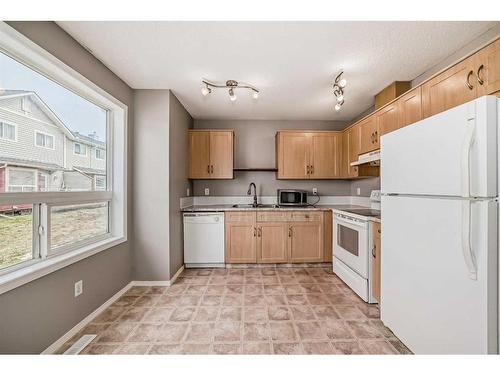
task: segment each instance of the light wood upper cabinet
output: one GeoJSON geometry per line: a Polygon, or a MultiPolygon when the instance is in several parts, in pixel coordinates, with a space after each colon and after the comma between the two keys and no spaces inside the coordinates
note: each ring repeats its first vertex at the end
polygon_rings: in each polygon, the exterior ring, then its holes
{"type": "Polygon", "coordinates": [[[294,263],[313,262],[321,262],[323,259],[323,226],[322,222],[297,222],[289,225],[289,241],[288,245],[290,262],[294,263]]]}
{"type": "Polygon", "coordinates": [[[277,177],[280,179],[331,179],[340,177],[339,165],[341,144],[341,135],[337,132],[329,132],[281,131],[276,134],[277,162],[278,170],[277,177]]]}
{"type": "Polygon", "coordinates": [[[400,127],[399,118],[399,108],[396,102],[386,106],[375,114],[378,125],[379,130],[380,128],[380,135],[383,135],[398,129],[400,127]]]}
{"type": "Polygon", "coordinates": [[[285,222],[267,222],[263,223],[258,223],[257,228],[257,263],[283,263],[287,261],[287,248],[288,243],[287,238],[288,224],[285,222]]]}
{"type": "Polygon", "coordinates": [[[477,97],[497,93],[500,91],[500,39],[499,39],[476,54],[475,61],[475,67],[474,71],[477,84],[477,97]]]}
{"type": "Polygon", "coordinates": [[[341,148],[340,141],[340,134],[334,133],[317,133],[312,135],[312,156],[310,170],[310,179],[323,179],[336,178],[340,176],[339,168],[340,148],[341,148]]]}
{"type": "Polygon", "coordinates": [[[359,125],[356,125],[347,130],[347,142],[348,148],[347,152],[348,160],[348,177],[356,177],[358,174],[358,166],[350,166],[350,163],[358,160],[358,156],[360,152],[360,129],[359,125]]]}
{"type": "Polygon", "coordinates": [[[373,295],[380,303],[381,285],[381,227],[380,223],[374,222],[372,224],[373,247],[372,254],[372,260],[371,264],[372,270],[372,291],[373,295]]]}
{"type": "Polygon", "coordinates": [[[421,88],[420,86],[406,93],[399,98],[397,102],[398,107],[399,123],[399,127],[401,128],[421,120],[422,118],[422,107],[421,88]]]}
{"type": "Polygon", "coordinates": [[[376,117],[372,115],[363,120],[359,123],[360,131],[360,147],[359,154],[363,154],[375,150],[379,148],[379,138],[380,134],[376,117]]]}
{"type": "Polygon", "coordinates": [[[189,130],[188,133],[188,178],[195,179],[233,179],[233,143],[234,135],[233,131],[221,131],[189,130]]]}
{"type": "Polygon", "coordinates": [[[242,212],[236,211],[234,212],[227,212],[225,215],[225,263],[256,263],[257,259],[256,242],[257,231],[256,224],[256,212],[242,212]]]}
{"type": "Polygon", "coordinates": [[[472,100],[476,98],[478,84],[474,72],[474,66],[475,58],[472,56],[438,75],[426,82],[422,86],[422,99],[423,113],[424,117],[428,117],[472,100]]]}

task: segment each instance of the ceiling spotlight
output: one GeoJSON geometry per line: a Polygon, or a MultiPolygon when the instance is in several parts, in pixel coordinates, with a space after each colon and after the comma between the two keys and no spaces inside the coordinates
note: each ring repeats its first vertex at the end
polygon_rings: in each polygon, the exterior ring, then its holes
{"type": "Polygon", "coordinates": [[[210,92],[211,94],[211,89],[207,86],[206,86],[202,88],[201,91],[201,92],[203,96],[207,96],[210,92]]]}
{"type": "Polygon", "coordinates": [[[230,87],[229,92],[230,100],[232,101],[236,101],[237,98],[232,87],[231,89],[230,87]]]}
{"type": "Polygon", "coordinates": [[[340,72],[335,78],[334,82],[332,86],[334,95],[335,95],[337,103],[336,103],[335,107],[334,107],[336,111],[339,111],[344,103],[344,89],[347,83],[346,79],[342,78],[343,72],[344,71],[340,71],[340,72]]]}
{"type": "Polygon", "coordinates": [[[341,93],[338,97],[337,95],[337,102],[342,102],[344,99],[344,97],[341,93]]]}
{"type": "Polygon", "coordinates": [[[343,78],[338,82],[338,86],[341,88],[345,88],[347,84],[347,80],[343,78]]]}
{"type": "Polygon", "coordinates": [[[237,98],[235,92],[235,88],[239,88],[252,90],[252,95],[253,99],[258,99],[259,95],[259,90],[255,87],[249,84],[240,82],[233,80],[228,80],[225,82],[212,82],[202,78],[202,82],[205,86],[201,90],[202,95],[206,96],[212,92],[212,88],[228,88],[229,95],[231,101],[235,101],[237,98]]]}
{"type": "Polygon", "coordinates": [[[334,108],[335,108],[336,111],[339,111],[341,108],[341,104],[339,103],[337,103],[334,108]]]}

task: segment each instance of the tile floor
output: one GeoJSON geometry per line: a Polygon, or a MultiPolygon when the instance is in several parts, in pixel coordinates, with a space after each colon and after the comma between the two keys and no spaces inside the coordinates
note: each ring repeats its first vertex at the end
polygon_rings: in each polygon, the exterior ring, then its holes
{"type": "Polygon", "coordinates": [[[83,354],[410,354],[409,350],[381,323],[377,306],[366,304],[326,267],[302,268],[193,269],[186,270],[172,287],[133,287],[60,349],[62,353],[83,334],[98,334],[92,343],[84,349],[83,354]]]}

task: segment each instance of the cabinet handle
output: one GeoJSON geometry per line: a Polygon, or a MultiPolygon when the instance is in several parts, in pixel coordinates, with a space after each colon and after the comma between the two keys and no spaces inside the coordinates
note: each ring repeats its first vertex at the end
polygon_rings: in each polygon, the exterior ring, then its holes
{"type": "Polygon", "coordinates": [[[207,173],[210,174],[210,165],[207,165],[207,173]]]}
{"type": "Polygon", "coordinates": [[[378,131],[375,131],[374,136],[374,143],[377,143],[379,141],[377,139],[378,131]]]}
{"type": "Polygon", "coordinates": [[[472,70],[468,73],[467,77],[466,84],[469,89],[471,90],[475,87],[470,83],[470,77],[474,74],[472,70]]]}
{"type": "Polygon", "coordinates": [[[213,165],[211,165],[211,172],[209,173],[213,174],[213,165]]]}
{"type": "Polygon", "coordinates": [[[256,237],[256,234],[257,230],[255,226],[254,229],[253,236],[256,237]]]}
{"type": "Polygon", "coordinates": [[[289,227],[288,233],[288,237],[292,237],[292,227],[289,227]]]}
{"type": "Polygon", "coordinates": [[[306,167],[306,173],[309,174],[310,174],[310,167],[308,164],[306,167]]]}
{"type": "Polygon", "coordinates": [[[314,167],[312,164],[310,167],[310,174],[314,174],[314,167]]]}
{"type": "Polygon", "coordinates": [[[372,254],[373,258],[376,258],[375,245],[372,249],[372,254]]]}
{"type": "Polygon", "coordinates": [[[485,65],[481,64],[477,71],[477,79],[479,84],[482,85],[484,84],[484,80],[481,78],[480,74],[483,70],[485,65]]]}
{"type": "Polygon", "coordinates": [[[260,237],[262,236],[262,229],[260,226],[258,229],[257,236],[260,237]]]}
{"type": "Polygon", "coordinates": [[[378,229],[378,233],[380,234],[381,233],[381,229],[378,229]]]}

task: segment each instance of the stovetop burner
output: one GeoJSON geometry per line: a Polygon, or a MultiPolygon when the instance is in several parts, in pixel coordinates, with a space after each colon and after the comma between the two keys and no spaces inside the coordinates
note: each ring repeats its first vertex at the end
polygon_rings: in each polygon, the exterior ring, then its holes
{"type": "Polygon", "coordinates": [[[380,210],[370,209],[365,209],[362,208],[358,209],[345,209],[341,210],[344,211],[348,213],[351,213],[363,216],[379,218],[380,220],[380,214],[381,216],[380,210]]]}

